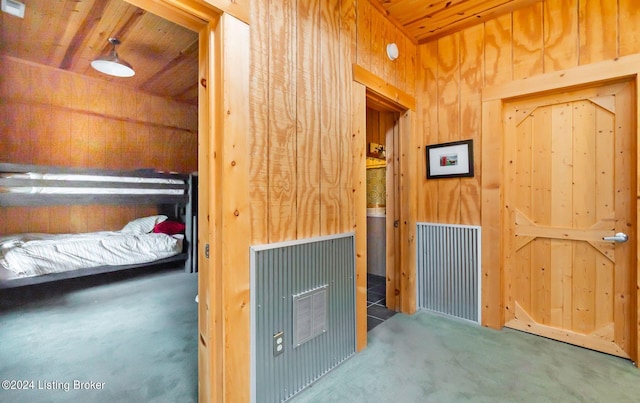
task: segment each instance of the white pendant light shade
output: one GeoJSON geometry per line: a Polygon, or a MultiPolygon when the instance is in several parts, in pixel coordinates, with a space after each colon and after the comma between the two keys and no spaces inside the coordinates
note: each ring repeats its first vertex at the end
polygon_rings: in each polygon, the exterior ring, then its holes
{"type": "Polygon", "coordinates": [[[120,44],[119,40],[115,38],[109,38],[109,42],[113,45],[111,52],[107,55],[94,60],[91,62],[91,66],[96,70],[105,74],[118,77],[131,77],[135,75],[135,72],[130,64],[125,61],[120,59],[115,49],[116,45],[120,44]]]}

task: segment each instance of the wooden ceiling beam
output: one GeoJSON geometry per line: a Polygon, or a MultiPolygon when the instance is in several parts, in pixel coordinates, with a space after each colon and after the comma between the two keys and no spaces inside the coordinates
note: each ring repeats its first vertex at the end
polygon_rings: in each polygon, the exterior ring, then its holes
{"type": "Polygon", "coordinates": [[[84,19],[80,27],[75,32],[70,44],[67,48],[63,58],[59,66],[60,69],[69,70],[77,53],[81,48],[81,46],[86,40],[94,27],[94,21],[101,18],[107,5],[107,2],[94,2],[88,14],[84,19]]]}

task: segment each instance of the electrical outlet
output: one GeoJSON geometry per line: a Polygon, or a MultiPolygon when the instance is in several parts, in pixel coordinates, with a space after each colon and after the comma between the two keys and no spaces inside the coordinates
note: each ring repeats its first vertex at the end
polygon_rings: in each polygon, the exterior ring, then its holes
{"type": "Polygon", "coordinates": [[[273,336],[273,353],[274,357],[278,356],[284,352],[284,332],[280,331],[273,336]]]}

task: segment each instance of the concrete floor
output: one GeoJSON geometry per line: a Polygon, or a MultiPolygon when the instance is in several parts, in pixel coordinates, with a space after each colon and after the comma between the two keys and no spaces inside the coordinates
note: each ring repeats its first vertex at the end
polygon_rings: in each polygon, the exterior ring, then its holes
{"type": "Polygon", "coordinates": [[[197,402],[197,305],[194,301],[197,290],[197,275],[185,273],[179,269],[150,271],[117,273],[11,290],[2,290],[0,300],[0,380],[20,381],[24,390],[0,390],[0,402],[197,402]]]}
{"type": "Polygon", "coordinates": [[[481,327],[471,323],[423,311],[410,316],[397,314],[368,333],[368,347],[345,362],[289,401],[294,403],[317,402],[381,403],[386,402],[611,402],[640,402],[640,370],[627,360],[508,329],[498,331],[481,327]]]}

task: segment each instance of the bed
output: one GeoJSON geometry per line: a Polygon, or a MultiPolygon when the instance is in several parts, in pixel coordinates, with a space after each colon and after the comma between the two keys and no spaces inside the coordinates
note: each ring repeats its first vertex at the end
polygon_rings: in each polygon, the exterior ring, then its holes
{"type": "Polygon", "coordinates": [[[78,234],[48,234],[30,233],[8,234],[0,236],[0,288],[10,288],[102,273],[180,262],[188,272],[197,272],[197,261],[195,257],[197,210],[197,174],[184,174],[151,170],[118,171],[70,168],[4,163],[0,163],[0,207],[99,204],[125,205],[136,204],[158,206],[158,214],[134,219],[118,231],[102,231],[78,234]]]}

